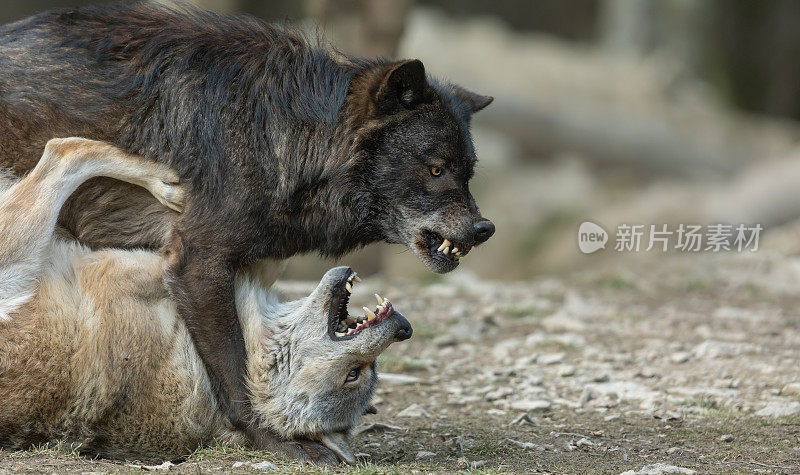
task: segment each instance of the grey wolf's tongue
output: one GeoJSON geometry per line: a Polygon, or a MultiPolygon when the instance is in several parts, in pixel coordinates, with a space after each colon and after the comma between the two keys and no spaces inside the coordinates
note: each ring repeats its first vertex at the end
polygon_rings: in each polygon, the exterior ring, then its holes
{"type": "Polygon", "coordinates": [[[350,465],[355,465],[356,461],[355,457],[352,453],[345,434],[340,432],[330,433],[324,434],[319,438],[323,444],[335,453],[346,463],[350,465]]]}

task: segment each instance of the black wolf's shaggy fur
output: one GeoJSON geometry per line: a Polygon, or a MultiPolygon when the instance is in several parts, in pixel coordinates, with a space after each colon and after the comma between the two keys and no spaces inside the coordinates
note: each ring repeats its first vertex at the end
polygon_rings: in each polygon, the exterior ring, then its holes
{"type": "Polygon", "coordinates": [[[430,235],[441,235],[470,246],[489,238],[476,236],[475,223],[483,220],[468,189],[475,159],[468,128],[471,114],[487,105],[492,99],[427,79],[419,61],[391,62],[347,58],[310,43],[292,28],[271,25],[247,16],[229,16],[191,9],[178,10],[144,4],[47,12],[0,28],[0,167],[11,167],[18,175],[32,169],[47,139],[65,136],[83,136],[110,142],[124,149],[171,165],[192,188],[185,212],[178,217],[152,207],[149,197],[128,193],[126,186],[102,180],[82,189],[62,215],[62,223],[85,242],[97,246],[159,246],[165,229],[172,228],[166,247],[171,256],[170,289],[234,423],[246,425],[251,436],[272,448],[250,419],[242,382],[244,349],[233,303],[232,281],[235,270],[262,258],[284,258],[310,250],[334,256],[378,240],[407,244],[435,271],[448,271],[458,264],[430,253],[430,235]],[[434,179],[429,172],[433,165],[447,171],[434,179]],[[102,227],[91,221],[101,216],[102,227]]]}

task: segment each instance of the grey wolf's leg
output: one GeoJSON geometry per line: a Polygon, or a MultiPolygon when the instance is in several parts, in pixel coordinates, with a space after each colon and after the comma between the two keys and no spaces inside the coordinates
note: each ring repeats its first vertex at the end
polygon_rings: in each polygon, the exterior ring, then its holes
{"type": "Polygon", "coordinates": [[[183,192],[177,185],[177,175],[168,167],[127,154],[114,147],[104,143],[80,138],[51,139],[45,147],[42,157],[31,173],[0,194],[0,321],[9,320],[9,316],[33,296],[43,264],[49,256],[47,252],[61,207],[69,196],[86,180],[99,176],[111,177],[145,187],[163,203],[173,209],[180,210],[183,200],[183,192]]]}

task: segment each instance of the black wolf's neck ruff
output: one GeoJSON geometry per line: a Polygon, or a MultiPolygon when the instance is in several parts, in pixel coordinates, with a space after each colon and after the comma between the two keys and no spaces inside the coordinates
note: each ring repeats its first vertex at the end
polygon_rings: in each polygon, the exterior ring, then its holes
{"type": "MultiPolygon", "coordinates": [[[[205,198],[201,204],[211,209],[245,207],[247,215],[258,215],[260,223],[269,223],[268,229],[260,230],[266,242],[282,243],[266,253],[278,258],[312,250],[334,256],[383,237],[373,230],[363,229],[371,211],[369,187],[363,181],[354,124],[341,114],[353,76],[379,63],[336,61],[324,47],[312,45],[295,29],[273,25],[248,16],[233,16],[192,9],[176,11],[165,7],[141,4],[54,12],[57,21],[50,24],[66,47],[85,49],[112,72],[107,78],[98,78],[109,98],[101,127],[118,127],[110,132],[125,149],[169,164],[205,198]],[[237,203],[219,202],[221,196],[236,197],[237,203]]],[[[230,214],[242,217],[241,211],[230,214]]]]}

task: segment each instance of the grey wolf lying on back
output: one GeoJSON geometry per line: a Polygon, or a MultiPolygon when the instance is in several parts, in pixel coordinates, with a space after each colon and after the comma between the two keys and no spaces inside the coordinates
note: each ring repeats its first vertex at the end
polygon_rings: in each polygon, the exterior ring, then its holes
{"type": "MultiPolygon", "coordinates": [[[[39,163],[29,175],[15,183],[0,176],[0,417],[0,446],[18,448],[58,438],[79,445],[81,451],[105,456],[160,460],[188,455],[199,443],[220,440],[244,444],[248,440],[230,425],[217,404],[208,377],[185,326],[163,284],[165,260],[153,252],[116,250],[92,251],[78,243],[55,235],[59,207],[80,184],[94,176],[107,176],[143,186],[167,206],[179,210],[183,195],[170,168],[128,155],[108,145],[83,139],[57,139],[49,142],[39,163]]],[[[410,323],[385,300],[370,315],[353,321],[347,314],[347,304],[356,276],[348,267],[329,270],[309,297],[282,304],[244,271],[236,279],[236,302],[247,350],[248,387],[253,408],[265,428],[296,444],[297,454],[328,462],[355,462],[345,440],[348,432],[368,408],[377,377],[374,359],[391,343],[411,337],[410,323]]]]}

